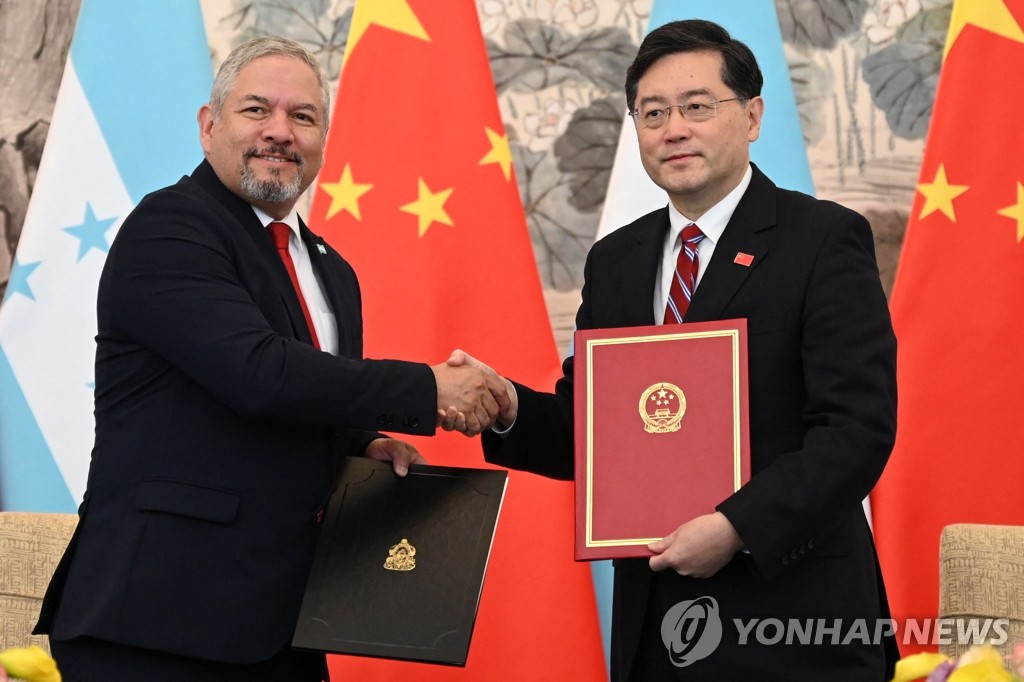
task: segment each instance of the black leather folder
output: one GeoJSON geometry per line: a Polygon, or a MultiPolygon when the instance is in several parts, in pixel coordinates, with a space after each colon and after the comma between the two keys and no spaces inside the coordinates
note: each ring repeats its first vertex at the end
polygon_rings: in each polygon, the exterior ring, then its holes
{"type": "Polygon", "coordinates": [[[292,645],[303,649],[465,666],[492,542],[507,480],[507,471],[415,465],[404,479],[395,475],[389,463],[363,458],[345,458],[338,486],[328,506],[292,645]]]}

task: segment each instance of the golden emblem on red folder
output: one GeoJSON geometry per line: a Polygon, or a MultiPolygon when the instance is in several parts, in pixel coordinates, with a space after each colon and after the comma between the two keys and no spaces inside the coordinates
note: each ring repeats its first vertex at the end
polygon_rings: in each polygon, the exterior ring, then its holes
{"type": "Polygon", "coordinates": [[[652,433],[670,433],[679,430],[681,421],[686,409],[686,399],[681,389],[673,384],[665,382],[661,382],[648,387],[641,396],[639,404],[639,412],[645,424],[645,431],[652,433]]]}
{"type": "Polygon", "coordinates": [[[389,550],[389,555],[384,564],[384,568],[388,570],[403,571],[409,571],[415,569],[416,565],[415,559],[416,549],[410,544],[406,538],[402,538],[401,542],[392,546],[389,550]]]}

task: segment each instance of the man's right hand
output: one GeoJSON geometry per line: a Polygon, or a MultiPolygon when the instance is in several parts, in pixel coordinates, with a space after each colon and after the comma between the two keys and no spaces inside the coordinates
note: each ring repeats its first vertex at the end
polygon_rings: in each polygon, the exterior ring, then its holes
{"type": "Polygon", "coordinates": [[[464,434],[477,435],[494,423],[500,412],[508,409],[508,399],[504,381],[492,371],[470,364],[452,365],[449,358],[449,362],[432,366],[437,386],[439,415],[447,411],[454,411],[465,418],[464,434]]]}
{"type": "MultiPolygon", "coordinates": [[[[489,426],[495,422],[506,428],[511,427],[515,421],[518,410],[518,396],[513,386],[509,380],[498,375],[493,369],[462,350],[455,349],[447,361],[447,365],[451,367],[460,367],[465,366],[474,367],[482,371],[489,377],[498,382],[500,389],[494,390],[492,381],[492,394],[499,407],[499,413],[489,426]]],[[[455,430],[462,432],[468,436],[477,435],[470,430],[467,417],[453,406],[449,406],[446,411],[439,406],[438,417],[438,426],[448,431],[455,430]]]]}

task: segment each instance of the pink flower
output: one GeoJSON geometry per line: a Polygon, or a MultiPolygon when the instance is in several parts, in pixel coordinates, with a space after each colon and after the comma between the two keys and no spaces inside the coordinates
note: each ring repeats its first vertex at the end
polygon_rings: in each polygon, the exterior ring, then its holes
{"type": "Polygon", "coordinates": [[[1024,677],[1024,643],[1017,643],[1014,647],[1011,653],[1006,656],[1014,673],[1019,676],[1024,677]]]}
{"type": "Polygon", "coordinates": [[[926,682],[946,682],[956,667],[956,661],[945,661],[935,668],[928,676],[926,682]]]}

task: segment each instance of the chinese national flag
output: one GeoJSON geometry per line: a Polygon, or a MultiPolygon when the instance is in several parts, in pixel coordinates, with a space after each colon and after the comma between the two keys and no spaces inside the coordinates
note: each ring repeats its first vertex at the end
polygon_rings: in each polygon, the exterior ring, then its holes
{"type": "MultiPolygon", "coordinates": [[[[474,0],[359,0],[356,4],[322,170],[310,213],[310,223],[354,266],[362,287],[366,357],[444,362],[453,348],[460,347],[510,377],[549,391],[559,373],[559,362],[547,314],[474,0]]],[[[512,471],[493,546],[466,668],[333,656],[330,669],[337,680],[605,680],[606,674],[590,567],[573,562],[573,486],[512,471]]],[[[431,464],[484,467],[480,443],[459,434],[440,432],[435,438],[411,438],[431,464]]]]}
{"type": "MultiPolygon", "coordinates": [[[[1024,524],[1021,483],[1024,479],[1024,353],[1020,342],[1024,332],[1024,136],[1019,119],[1024,105],[1024,80],[1018,75],[1024,62],[1024,0],[956,0],[916,195],[890,304],[899,345],[898,366],[899,402],[897,443],[889,464],[871,498],[875,534],[892,611],[902,634],[905,619],[934,618],[938,602],[938,548],[941,528],[952,523],[1024,524]]],[[[914,642],[900,641],[904,655],[925,649],[914,642]]]]}

